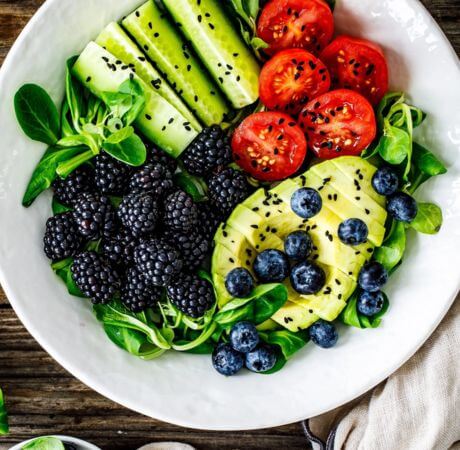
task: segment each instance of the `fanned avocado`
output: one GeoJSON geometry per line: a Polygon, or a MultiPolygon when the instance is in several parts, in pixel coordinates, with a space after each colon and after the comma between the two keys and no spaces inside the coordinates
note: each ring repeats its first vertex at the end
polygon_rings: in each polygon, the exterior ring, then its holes
{"type": "Polygon", "coordinates": [[[223,225],[216,235],[216,246],[213,257],[212,272],[216,283],[220,306],[224,304],[232,298],[225,289],[225,278],[230,268],[245,267],[252,271],[252,262],[258,252],[268,248],[283,249],[286,236],[295,230],[306,230],[310,235],[314,245],[310,258],[316,261],[326,272],[326,283],[319,293],[312,295],[302,295],[295,291],[287,279],[284,283],[288,290],[288,302],[272,318],[275,322],[292,331],[308,328],[313,323],[320,318],[330,321],[335,319],[346,306],[346,302],[356,288],[358,275],[361,268],[370,258],[374,249],[374,244],[379,245],[385,232],[384,224],[387,215],[382,213],[380,199],[366,190],[372,183],[366,176],[372,176],[375,171],[369,163],[357,157],[344,157],[344,171],[339,171],[342,157],[319,164],[297,178],[285,180],[269,191],[260,189],[235,208],[226,225],[223,225]],[[303,186],[313,187],[319,191],[323,201],[323,207],[317,215],[308,220],[300,218],[292,211],[290,203],[293,193],[303,186]],[[360,218],[367,223],[369,230],[369,242],[355,246],[348,246],[341,242],[337,235],[339,226],[342,221],[354,217],[360,218]],[[365,206],[350,200],[355,184],[350,173],[361,168],[360,173],[367,174],[360,177],[362,194],[366,194],[365,206]],[[374,213],[369,215],[364,209],[369,206],[379,212],[376,219],[374,213]],[[249,249],[251,258],[245,258],[249,249]],[[328,184],[333,179],[335,183],[328,184]],[[261,236],[266,238],[261,242],[261,236]]]}
{"type": "Polygon", "coordinates": [[[138,76],[180,112],[195,130],[201,131],[201,125],[181,99],[148,60],[144,54],[117,23],[112,22],[100,33],[95,42],[117,58],[123,63],[119,65],[126,69],[129,67],[133,69],[138,76]]]}
{"type": "Polygon", "coordinates": [[[122,25],[135,40],[178,94],[182,97],[194,114],[207,126],[221,123],[230,110],[218,87],[213,81],[195,55],[190,45],[181,35],[179,30],[173,26],[164,11],[161,10],[153,0],[149,0],[137,9],[122,21],[122,25]]]}
{"type": "Polygon", "coordinates": [[[117,92],[121,84],[131,78],[137,80],[144,90],[146,98],[146,105],[136,120],[135,124],[147,138],[174,157],[178,157],[197,136],[197,131],[189,126],[184,126],[184,122],[188,122],[183,115],[166,100],[140,79],[131,68],[123,69],[121,64],[117,64],[118,59],[109,52],[93,42],[90,42],[78,58],[72,70],[77,79],[96,96],[101,98],[103,92],[117,92]]]}

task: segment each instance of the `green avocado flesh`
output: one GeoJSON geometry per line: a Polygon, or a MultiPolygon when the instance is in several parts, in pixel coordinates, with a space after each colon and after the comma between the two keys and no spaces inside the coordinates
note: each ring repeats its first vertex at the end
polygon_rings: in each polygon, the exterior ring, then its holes
{"type": "Polygon", "coordinates": [[[201,131],[201,125],[181,99],[168,84],[148,60],[144,54],[117,23],[112,22],[100,33],[95,42],[124,63],[124,65],[131,65],[137,75],[182,114],[195,130],[201,131]]]}
{"type": "Polygon", "coordinates": [[[166,16],[153,1],[149,0],[122,21],[122,25],[135,40],[178,94],[187,104],[194,115],[200,119],[204,125],[220,124],[230,110],[218,87],[207,73],[200,62],[189,49],[189,45],[181,36],[166,16]]]}
{"type": "Polygon", "coordinates": [[[196,51],[214,79],[235,108],[240,109],[255,102],[259,96],[259,76],[260,68],[252,53],[242,40],[235,28],[216,0],[203,0],[199,1],[181,0],[163,0],[163,3],[176,21],[181,24],[180,29],[192,43],[196,51]]]}
{"type": "Polygon", "coordinates": [[[136,120],[135,125],[147,138],[174,157],[178,157],[187,146],[194,140],[198,133],[189,124],[188,120],[173,106],[138,77],[132,69],[117,63],[117,58],[94,42],[90,42],[78,58],[72,70],[77,79],[97,97],[101,97],[102,92],[116,92],[121,84],[132,77],[140,83],[146,95],[146,104],[144,109],[136,120]]]}
{"type": "Polygon", "coordinates": [[[359,157],[342,157],[316,165],[298,177],[286,180],[269,191],[260,189],[235,208],[226,223],[221,226],[215,236],[215,247],[212,260],[212,272],[220,308],[232,299],[225,287],[225,278],[230,270],[243,266],[252,272],[253,261],[259,252],[269,248],[284,249],[284,241],[289,233],[299,230],[306,230],[313,240],[313,251],[309,258],[322,267],[326,274],[326,283],[320,292],[314,295],[303,295],[296,292],[287,279],[284,283],[288,290],[288,301],[271,319],[291,331],[305,329],[319,319],[332,321],[340,314],[357,285],[357,278],[362,267],[372,256],[375,246],[381,245],[385,232],[386,212],[383,207],[385,199],[373,190],[370,181],[377,168],[359,157]],[[302,219],[292,211],[290,204],[292,194],[303,186],[315,188],[320,193],[323,203],[321,211],[311,219],[302,219]],[[360,218],[367,224],[369,231],[368,242],[355,246],[349,246],[341,242],[337,235],[340,222],[350,218],[360,218]]]}

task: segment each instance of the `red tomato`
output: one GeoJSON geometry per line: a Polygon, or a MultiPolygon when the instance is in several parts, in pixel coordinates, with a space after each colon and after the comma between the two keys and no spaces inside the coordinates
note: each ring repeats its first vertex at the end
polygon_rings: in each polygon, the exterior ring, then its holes
{"type": "Polygon", "coordinates": [[[281,110],[294,114],[298,113],[309,100],[328,91],[330,87],[330,77],[326,66],[318,59],[313,55],[305,50],[299,49],[292,49],[282,51],[277,54],[269,61],[264,66],[259,77],[260,91],[260,98],[262,102],[268,109],[281,110]]]}
{"type": "Polygon", "coordinates": [[[345,36],[339,36],[330,44],[325,48],[321,55],[321,59],[328,67],[331,75],[333,87],[350,89],[360,93],[364,96],[375,106],[379,103],[388,90],[388,68],[385,57],[381,48],[375,44],[366,40],[345,36]]]}
{"type": "Polygon", "coordinates": [[[308,103],[299,115],[299,124],[306,134],[308,145],[319,158],[330,159],[340,156],[349,155],[359,155],[375,138],[377,129],[374,111],[371,104],[361,95],[353,91],[342,89],[329,92],[320,96],[308,103]]]}
{"type": "Polygon", "coordinates": [[[301,129],[294,120],[287,114],[275,112],[260,112],[248,116],[235,131],[232,140],[232,146],[234,158],[237,164],[256,179],[266,181],[275,181],[284,179],[295,173],[300,167],[305,159],[307,147],[305,136],[301,129]]]}
{"type": "Polygon", "coordinates": [[[303,48],[317,55],[332,39],[334,28],[333,16],[330,8],[324,0],[271,0],[263,8],[258,21],[258,36],[270,45],[265,51],[270,54],[274,54],[281,50],[291,48],[303,48]]]}

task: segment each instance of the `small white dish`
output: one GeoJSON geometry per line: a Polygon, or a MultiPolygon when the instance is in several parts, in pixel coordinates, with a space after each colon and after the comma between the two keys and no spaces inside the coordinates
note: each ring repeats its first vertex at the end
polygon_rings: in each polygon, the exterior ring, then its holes
{"type": "MultiPolygon", "coordinates": [[[[58,439],[67,444],[73,444],[76,448],[76,450],[102,450],[99,448],[92,444],[82,440],[75,438],[67,436],[57,435],[50,436],[42,436],[45,437],[53,437],[58,439]]],[[[38,438],[34,438],[29,440],[28,440],[18,444],[10,448],[10,450],[21,450],[23,446],[38,438]]]]}
{"type": "Polygon", "coordinates": [[[17,314],[32,335],[62,366],[96,391],[129,408],[158,419],[188,427],[217,430],[252,429],[282,425],[320,414],[355,398],[374,386],[400,367],[424,342],[443,318],[458,292],[460,279],[460,75],[458,59],[446,38],[418,0],[339,0],[335,15],[339,30],[374,40],[383,46],[390,64],[392,89],[406,91],[415,104],[428,112],[428,119],[417,133],[418,139],[442,158],[450,170],[448,174],[432,180],[417,194],[418,198],[439,203],[446,217],[441,232],[434,237],[409,233],[408,251],[403,265],[392,278],[386,290],[392,304],[381,327],[375,330],[342,329],[339,345],[332,350],[323,350],[311,345],[301,352],[280,372],[269,377],[247,373],[228,379],[219,375],[212,369],[210,357],[170,353],[155,361],[147,362],[137,359],[117,348],[107,339],[92,313],[90,303],[69,296],[61,282],[54,276],[42,251],[42,236],[46,219],[51,213],[49,196],[43,195],[29,210],[21,207],[21,198],[30,174],[44,150],[44,146],[27,140],[17,125],[13,109],[13,94],[25,82],[35,82],[47,88],[58,103],[63,96],[65,60],[78,52],[110,21],[117,20],[140,4],[143,0],[48,0],[28,25],[12,49],[0,73],[0,281],[17,314]]]}

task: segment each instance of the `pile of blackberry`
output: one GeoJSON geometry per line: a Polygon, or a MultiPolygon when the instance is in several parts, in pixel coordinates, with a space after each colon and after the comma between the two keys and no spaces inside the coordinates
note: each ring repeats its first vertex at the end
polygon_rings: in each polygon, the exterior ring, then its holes
{"type": "Polygon", "coordinates": [[[174,175],[179,163],[160,150],[150,149],[145,165],[134,169],[101,152],[90,164],[83,165],[65,179],[56,180],[53,185],[55,200],[67,207],[68,211],[56,215],[48,219],[44,238],[45,255],[54,262],[72,258],[70,273],[76,285],[94,304],[107,304],[116,298],[120,299],[126,308],[136,313],[155,306],[158,301],[167,297],[183,313],[193,318],[200,318],[215,302],[212,286],[206,281],[197,276],[197,270],[209,261],[213,238],[218,226],[238,203],[249,195],[250,189],[245,177],[238,171],[227,167],[231,160],[231,151],[228,139],[219,127],[214,126],[204,130],[183,154],[182,163],[186,170],[205,179],[209,188],[209,201],[196,203],[191,196],[174,183],[174,175]]]}

